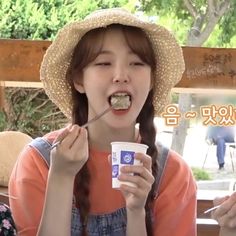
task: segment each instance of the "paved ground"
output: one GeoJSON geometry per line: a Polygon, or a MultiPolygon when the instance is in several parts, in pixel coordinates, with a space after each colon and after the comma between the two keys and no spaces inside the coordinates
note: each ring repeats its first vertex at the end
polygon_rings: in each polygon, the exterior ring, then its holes
{"type": "Polygon", "coordinates": [[[232,171],[231,167],[230,165],[226,165],[226,167],[224,171],[219,171],[214,168],[205,168],[205,169],[210,175],[212,179],[216,180],[221,179],[219,180],[226,179],[236,179],[236,173],[232,171]]]}
{"type": "MultiPolygon", "coordinates": [[[[208,149],[208,145],[205,141],[205,135],[206,131],[205,127],[200,126],[189,130],[189,132],[186,139],[184,152],[183,157],[188,164],[192,167],[197,167],[202,168],[206,154],[208,149]]],[[[216,155],[216,147],[212,146],[209,150],[207,159],[206,160],[204,168],[210,175],[214,180],[221,179],[219,180],[226,179],[236,179],[236,151],[233,159],[234,166],[235,172],[233,172],[229,149],[226,149],[225,164],[225,171],[218,171],[218,165],[216,155]]],[[[171,142],[172,134],[168,133],[162,133],[158,136],[165,145],[170,146],[171,142]]]]}
{"type": "Polygon", "coordinates": [[[208,152],[207,158],[204,166],[204,170],[205,170],[211,175],[212,179],[229,179],[236,178],[236,172],[233,171],[236,167],[236,155],[233,155],[233,158],[231,159],[229,146],[226,148],[225,163],[225,167],[223,171],[219,171],[218,168],[218,164],[216,154],[216,146],[212,146],[210,147],[206,144],[205,139],[205,134],[201,136],[201,132],[195,130],[195,131],[188,135],[187,137],[186,144],[184,152],[183,157],[190,166],[192,166],[202,168],[207,152],[208,152]]]}

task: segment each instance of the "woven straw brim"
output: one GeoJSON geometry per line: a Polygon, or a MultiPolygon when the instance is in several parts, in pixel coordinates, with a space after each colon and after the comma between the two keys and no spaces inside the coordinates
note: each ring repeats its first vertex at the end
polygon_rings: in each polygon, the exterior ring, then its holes
{"type": "Polygon", "coordinates": [[[118,9],[110,9],[108,10],[102,10],[94,13],[82,21],[77,21],[69,24],[60,30],[55,40],[50,46],[44,56],[40,71],[40,75],[46,93],[49,97],[69,119],[71,118],[72,104],[71,88],[66,79],[66,73],[71,61],[72,55],[75,47],[84,34],[93,29],[101,27],[105,27],[111,24],[119,24],[138,27],[144,30],[151,42],[157,62],[156,68],[157,68],[154,74],[154,96],[153,103],[155,110],[155,115],[158,116],[163,110],[169,101],[170,91],[181,78],[184,70],[184,61],[181,47],[178,44],[176,40],[170,32],[162,26],[147,22],[142,21],[133,15],[126,11],[118,9]]]}

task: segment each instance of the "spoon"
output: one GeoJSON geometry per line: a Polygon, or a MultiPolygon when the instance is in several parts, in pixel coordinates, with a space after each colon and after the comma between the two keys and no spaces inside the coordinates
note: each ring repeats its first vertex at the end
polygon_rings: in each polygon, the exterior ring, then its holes
{"type": "MultiPolygon", "coordinates": [[[[85,128],[90,124],[97,120],[101,117],[107,113],[112,110],[113,106],[111,106],[109,107],[99,114],[97,115],[93,118],[83,125],[82,124],[81,128],[85,128]]],[[[59,141],[55,143],[50,147],[50,151],[51,150],[58,146],[61,142],[62,141],[59,141]]]]}
{"type": "Polygon", "coordinates": [[[222,205],[217,205],[213,207],[208,209],[205,211],[204,210],[204,214],[206,214],[220,207],[222,205]]]}

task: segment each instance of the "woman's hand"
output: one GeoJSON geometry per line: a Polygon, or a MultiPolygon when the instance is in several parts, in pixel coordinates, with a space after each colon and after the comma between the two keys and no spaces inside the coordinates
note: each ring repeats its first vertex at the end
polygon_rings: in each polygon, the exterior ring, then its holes
{"type": "Polygon", "coordinates": [[[234,192],[231,196],[227,196],[222,198],[216,198],[214,201],[214,205],[218,205],[221,204],[221,206],[219,208],[212,212],[212,218],[218,221],[219,225],[223,228],[227,228],[230,230],[234,229],[235,230],[234,232],[236,236],[236,192],[234,192]]]}
{"type": "Polygon", "coordinates": [[[148,195],[154,182],[154,178],[152,174],[152,168],[151,170],[152,162],[151,157],[147,155],[139,153],[135,153],[135,158],[140,161],[143,165],[131,165],[123,166],[121,169],[121,174],[118,178],[119,180],[128,182],[132,183],[136,185],[135,187],[124,184],[121,184],[120,189],[122,192],[124,196],[126,203],[126,208],[131,211],[143,211],[143,210],[145,206],[148,195]],[[130,174],[134,174],[135,175],[130,175],[130,174]]]}
{"type": "Polygon", "coordinates": [[[88,158],[88,145],[87,130],[76,125],[71,125],[61,132],[55,140],[54,143],[61,141],[59,145],[51,151],[51,167],[50,165],[51,170],[64,176],[70,176],[74,177],[86,162],[88,158]]]}

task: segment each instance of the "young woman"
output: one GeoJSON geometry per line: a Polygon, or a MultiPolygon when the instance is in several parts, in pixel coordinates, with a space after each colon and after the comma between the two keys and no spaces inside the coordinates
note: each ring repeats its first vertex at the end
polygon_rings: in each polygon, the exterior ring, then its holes
{"type": "MultiPolygon", "coordinates": [[[[169,150],[165,164],[161,165],[164,154],[156,146],[156,133],[153,121],[154,116],[160,114],[166,103],[171,89],[180,79],[184,70],[184,62],[181,48],[169,31],[158,25],[142,21],[125,10],[119,9],[107,9],[94,12],[84,20],[68,24],[60,31],[55,40],[47,51],[41,66],[41,78],[46,92],[52,100],[71,121],[71,125],[62,130],[52,132],[42,137],[49,145],[59,142],[58,146],[51,151],[49,167],[33,144],[27,146],[20,155],[12,173],[9,186],[10,194],[19,199],[9,201],[18,228],[19,236],[48,235],[52,236],[85,235],[93,236],[106,235],[119,236],[123,235],[132,236],[158,235],[192,236],[196,235],[195,219],[196,215],[196,185],[189,167],[175,152],[169,150]],[[143,166],[126,166],[121,169],[120,180],[134,183],[137,187],[122,184],[119,190],[111,188],[112,173],[109,159],[112,141],[140,142],[149,146],[147,154],[136,153],[135,157],[142,162],[143,166]],[[116,107],[86,128],[80,127],[109,107],[114,99],[125,100],[128,106],[120,108],[116,107]]],[[[42,152],[48,152],[45,147],[42,152]]]]}

